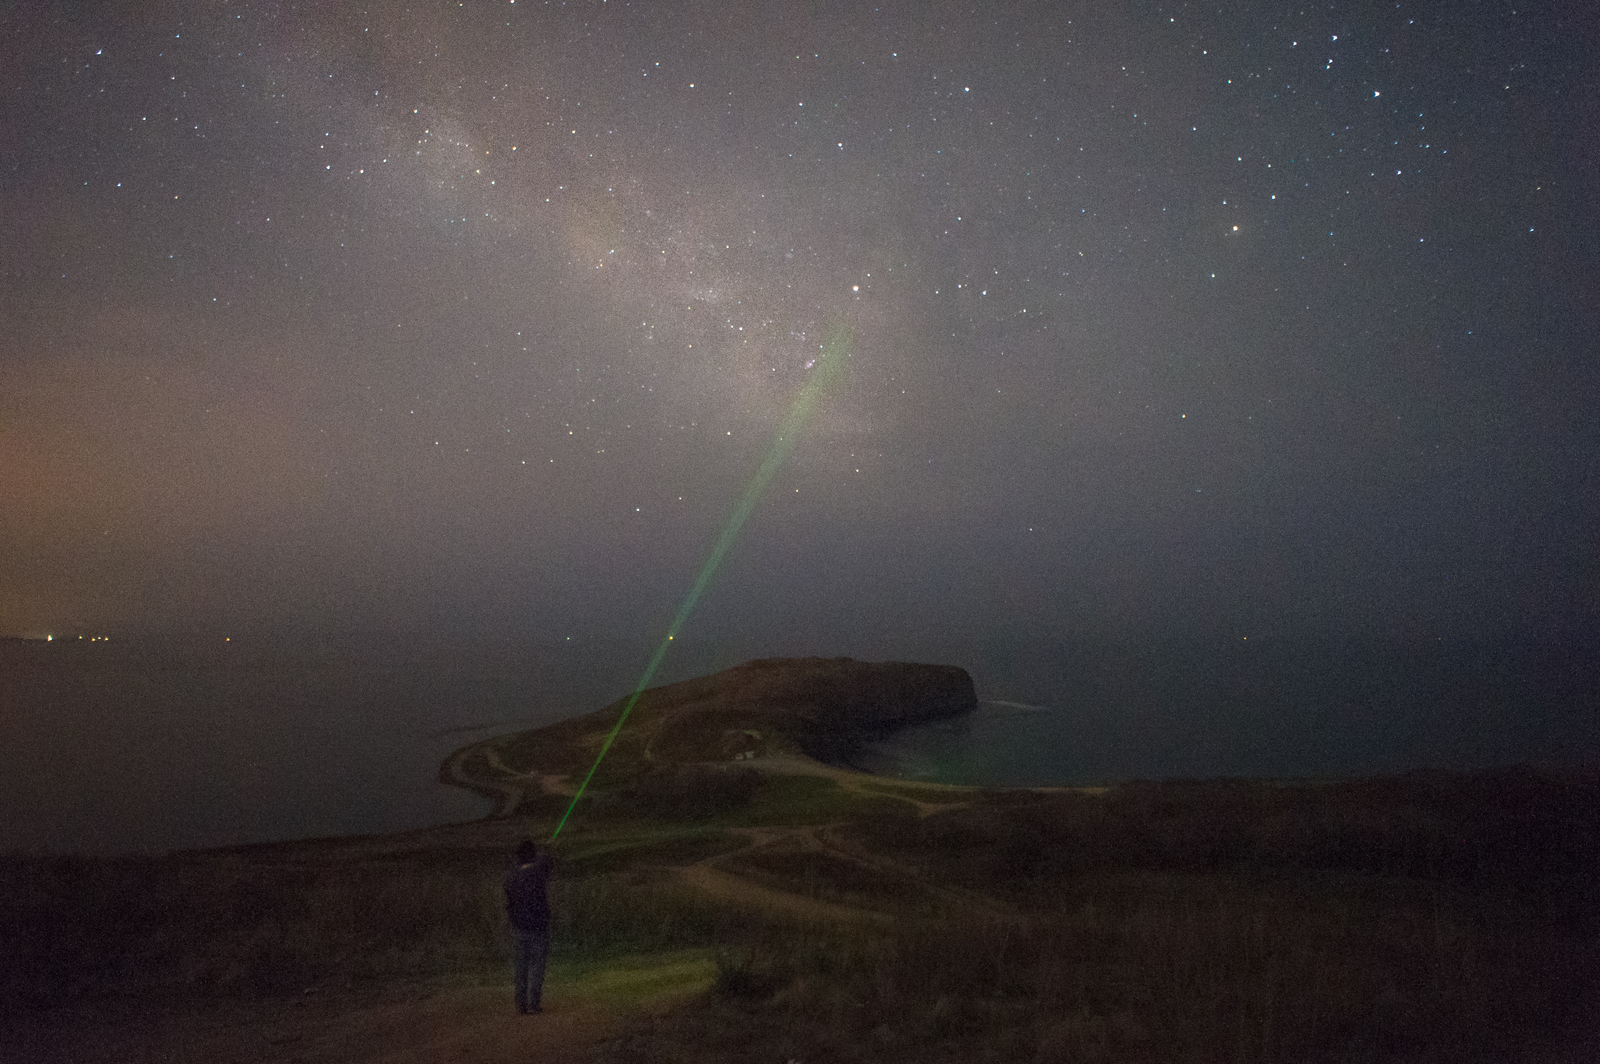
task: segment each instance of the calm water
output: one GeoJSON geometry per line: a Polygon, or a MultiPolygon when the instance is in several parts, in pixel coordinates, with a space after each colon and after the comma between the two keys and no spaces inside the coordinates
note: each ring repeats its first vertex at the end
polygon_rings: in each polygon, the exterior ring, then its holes
{"type": "Polygon", "coordinates": [[[886,774],[941,782],[1004,785],[1088,784],[1139,778],[1246,776],[1323,776],[1397,772],[1426,767],[1468,770],[1517,763],[1556,767],[1595,764],[1600,758],[1600,663],[1594,654],[1542,647],[1229,647],[1068,647],[1026,662],[995,656],[973,668],[983,705],[966,719],[908,729],[870,747],[860,766],[886,774]]]}
{"type": "MultiPolygon", "coordinates": [[[[486,810],[480,798],[434,781],[446,753],[474,739],[594,710],[631,690],[647,650],[619,645],[536,648],[484,645],[367,644],[293,649],[94,648],[0,644],[0,746],[8,756],[0,781],[0,849],[125,852],[397,830],[475,817],[486,810]]],[[[967,720],[909,730],[873,747],[868,759],[877,772],[956,782],[1026,785],[1177,776],[1316,775],[1594,760],[1600,752],[1595,660],[1552,651],[1434,648],[1406,651],[1217,647],[883,647],[848,648],[863,659],[903,658],[961,664],[972,673],[985,704],[967,720]]],[[[686,646],[660,675],[659,682],[703,674],[758,655],[764,649],[686,646]]]]}
{"type": "Polygon", "coordinates": [[[244,646],[230,649],[0,646],[0,743],[10,765],[0,777],[0,849],[146,851],[304,837],[382,832],[468,819],[487,811],[485,800],[435,781],[440,762],[451,750],[488,734],[541,724],[598,708],[631,686],[605,648],[528,650],[479,646],[388,647],[369,645],[280,649],[244,646]]]}

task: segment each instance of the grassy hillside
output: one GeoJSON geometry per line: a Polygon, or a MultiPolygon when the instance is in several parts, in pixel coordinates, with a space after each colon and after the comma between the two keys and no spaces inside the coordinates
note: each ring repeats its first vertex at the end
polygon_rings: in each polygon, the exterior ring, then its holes
{"type": "MultiPolygon", "coordinates": [[[[619,1031],[606,1051],[618,1059],[740,1060],[771,1052],[773,1059],[1442,1060],[1560,1059],[1596,1020],[1596,784],[1506,773],[1480,777],[1414,777],[1307,786],[1236,782],[1124,785],[1101,794],[969,792],[962,800],[915,804],[917,789],[874,783],[870,792],[824,776],[768,776],[742,804],[671,817],[659,808],[600,805],[560,843],[554,983],[624,957],[635,972],[697,950],[715,970],[713,989],[690,1004],[619,1031]]],[[[549,817],[519,817],[394,836],[114,860],[10,858],[3,863],[0,994],[14,1016],[115,997],[267,1000],[317,987],[329,992],[377,984],[504,983],[509,946],[497,887],[512,840],[548,831],[549,817]]]]}
{"type": "MultiPolygon", "coordinates": [[[[632,761],[624,760],[559,838],[551,1015],[495,1038],[477,1035],[441,1054],[464,1060],[748,1061],[1062,1061],[1593,1060],[1600,1023],[1600,780],[1517,771],[1305,783],[1267,781],[1135,782],[1098,790],[995,791],[907,784],[828,767],[781,745],[725,750],[727,718],[708,711],[693,760],[661,756],[669,713],[658,704],[632,761]]],[[[45,1044],[88,1053],[119,1003],[168,1003],[242,1033],[280,1024],[287,1002],[317,999],[321,1025],[297,1053],[304,1059],[379,1059],[381,1046],[348,1037],[375,992],[432,1006],[382,1013],[396,1040],[413,1024],[411,1046],[443,1046],[453,1012],[476,1032],[509,1016],[509,942],[498,886],[515,840],[548,836],[565,801],[557,768],[574,772],[606,714],[478,748],[464,771],[483,771],[521,796],[497,819],[402,834],[106,860],[10,856],[0,863],[0,984],[0,1054],[45,1044]]],[[[109,1038],[174,1060],[209,1058],[136,1024],[113,1027],[109,1038]]],[[[228,1051],[238,1059],[290,1059],[265,1044],[228,1051]]]]}

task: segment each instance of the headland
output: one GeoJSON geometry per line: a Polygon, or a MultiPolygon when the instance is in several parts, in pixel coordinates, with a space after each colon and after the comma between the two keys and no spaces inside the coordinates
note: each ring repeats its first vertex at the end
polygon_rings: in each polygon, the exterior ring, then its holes
{"type": "Polygon", "coordinates": [[[441,766],[440,781],[482,793],[495,802],[494,816],[549,810],[551,797],[570,797],[596,760],[619,718],[633,701],[627,722],[600,763],[593,782],[597,799],[696,773],[714,781],[732,768],[849,780],[854,775],[848,763],[861,744],[907,726],[963,716],[978,706],[972,678],[958,667],[901,662],[864,662],[849,658],[758,659],[717,673],[645,690],[596,711],[543,727],[489,738],[454,751],[441,766]]]}

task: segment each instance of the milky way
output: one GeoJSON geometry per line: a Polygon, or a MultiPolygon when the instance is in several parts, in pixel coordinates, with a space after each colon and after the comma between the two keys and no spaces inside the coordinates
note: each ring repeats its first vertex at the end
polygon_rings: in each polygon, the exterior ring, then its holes
{"type": "Polygon", "coordinates": [[[29,5],[3,16],[6,127],[0,183],[0,630],[17,634],[349,627],[512,629],[541,638],[660,630],[836,326],[853,336],[847,383],[820,408],[706,604],[705,625],[784,648],[871,633],[1198,630],[1242,638],[1338,631],[1432,639],[1487,632],[1573,633],[1593,619],[1596,194],[1594,21],[1575,7],[1466,4],[1196,6],[523,3],[392,5],[29,5]]]}

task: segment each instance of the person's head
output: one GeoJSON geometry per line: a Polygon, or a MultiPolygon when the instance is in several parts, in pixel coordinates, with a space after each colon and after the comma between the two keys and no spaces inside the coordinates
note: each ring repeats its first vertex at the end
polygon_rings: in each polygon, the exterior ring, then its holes
{"type": "Polygon", "coordinates": [[[525,864],[534,860],[538,854],[538,845],[530,840],[524,840],[519,843],[515,853],[515,859],[518,864],[525,864]]]}

